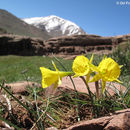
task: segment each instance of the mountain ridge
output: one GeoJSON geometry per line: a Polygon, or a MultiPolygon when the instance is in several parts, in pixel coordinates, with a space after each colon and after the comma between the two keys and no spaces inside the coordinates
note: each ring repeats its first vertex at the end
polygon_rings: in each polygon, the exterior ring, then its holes
{"type": "Polygon", "coordinates": [[[24,18],[23,21],[27,22],[29,24],[36,26],[38,28],[42,29],[44,31],[46,30],[49,34],[50,35],[53,37],[62,36],[69,35],[67,36],[71,35],[80,34],[78,35],[82,34],[86,34],[84,30],[82,29],[76,24],[75,23],[68,20],[66,20],[58,16],[54,15],[49,15],[51,16],[41,17],[36,17],[28,18],[24,18]]]}
{"type": "Polygon", "coordinates": [[[11,34],[20,35],[32,37],[38,37],[46,40],[50,38],[50,37],[46,31],[44,31],[44,32],[37,28],[24,22],[24,21],[16,17],[16,16],[9,12],[5,10],[1,9],[0,10],[0,33],[7,33],[11,34]]]}

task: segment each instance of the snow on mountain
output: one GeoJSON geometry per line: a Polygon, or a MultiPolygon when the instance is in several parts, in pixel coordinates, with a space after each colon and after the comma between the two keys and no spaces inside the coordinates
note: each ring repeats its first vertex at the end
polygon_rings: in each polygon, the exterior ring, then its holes
{"type": "Polygon", "coordinates": [[[46,17],[38,17],[28,18],[22,19],[27,23],[33,25],[43,30],[44,32],[45,30],[49,33],[48,34],[54,37],[57,36],[62,36],[67,35],[80,34],[78,35],[82,34],[86,34],[79,26],[72,22],[68,20],[66,20],[57,16],[53,15],[46,17]]]}

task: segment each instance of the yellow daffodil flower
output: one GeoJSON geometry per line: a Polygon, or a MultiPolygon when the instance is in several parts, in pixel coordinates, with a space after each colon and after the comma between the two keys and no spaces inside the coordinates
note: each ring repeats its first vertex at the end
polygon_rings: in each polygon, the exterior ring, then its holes
{"type": "Polygon", "coordinates": [[[98,79],[102,79],[102,90],[104,94],[106,83],[106,81],[112,82],[110,81],[116,81],[122,83],[116,78],[118,78],[120,74],[120,70],[121,66],[120,66],[111,58],[105,58],[100,62],[99,67],[98,65],[96,72],[97,70],[97,74],[88,82],[94,82],[100,80],[98,79]]]}
{"type": "Polygon", "coordinates": [[[86,76],[86,82],[88,82],[90,77],[90,73],[92,72],[92,67],[93,69],[94,65],[92,65],[93,55],[92,56],[89,62],[89,59],[82,55],[81,56],[77,56],[74,61],[73,64],[72,68],[75,74],[74,77],[82,76],[86,76]]]}
{"type": "Polygon", "coordinates": [[[42,75],[42,87],[45,88],[51,86],[53,84],[54,84],[54,88],[55,88],[63,82],[61,81],[63,77],[74,74],[72,72],[68,72],[60,71],[57,69],[55,64],[54,63],[53,61],[52,63],[53,65],[56,70],[57,71],[53,71],[44,67],[40,67],[40,68],[42,75]]]}

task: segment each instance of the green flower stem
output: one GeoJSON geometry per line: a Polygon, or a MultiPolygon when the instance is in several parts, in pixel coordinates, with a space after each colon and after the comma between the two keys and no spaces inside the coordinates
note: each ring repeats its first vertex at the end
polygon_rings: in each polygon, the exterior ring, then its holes
{"type": "Polygon", "coordinates": [[[90,97],[92,106],[93,106],[93,99],[91,93],[92,93],[89,88],[89,86],[84,77],[83,76],[79,77],[82,79],[85,84],[88,91],[89,97],[90,97]]]}
{"type": "Polygon", "coordinates": [[[69,77],[71,81],[75,91],[78,98],[78,93],[75,85],[73,80],[71,76],[69,76],[69,77]]]}

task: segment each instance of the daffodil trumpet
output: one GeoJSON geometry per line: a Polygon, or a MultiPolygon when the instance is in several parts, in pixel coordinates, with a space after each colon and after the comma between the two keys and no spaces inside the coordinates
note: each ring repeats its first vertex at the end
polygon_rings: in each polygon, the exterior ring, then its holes
{"type": "Polygon", "coordinates": [[[121,69],[120,71],[121,66],[116,63],[112,58],[105,58],[100,62],[99,66],[94,70],[98,73],[88,82],[95,82],[101,79],[102,81],[102,92],[104,95],[105,87],[106,89],[106,84],[107,80],[109,82],[115,81],[121,83],[122,83],[122,82],[118,80],[118,78],[120,74],[121,69]]]}
{"type": "Polygon", "coordinates": [[[56,71],[54,71],[44,67],[40,67],[40,68],[42,75],[42,87],[45,88],[46,88],[52,85],[53,84],[54,84],[54,88],[57,88],[57,86],[62,84],[62,78],[66,76],[69,76],[73,74],[73,72],[69,72],[59,71],[53,61],[52,63],[56,71]]]}
{"type": "Polygon", "coordinates": [[[73,64],[72,68],[75,74],[74,77],[86,76],[86,80],[87,84],[90,78],[90,73],[94,70],[92,69],[96,67],[92,64],[93,56],[94,55],[92,55],[90,60],[83,55],[80,56],[77,56],[74,61],[73,64]]]}

